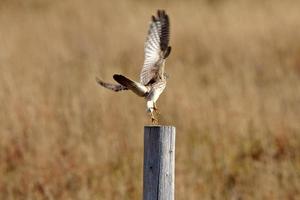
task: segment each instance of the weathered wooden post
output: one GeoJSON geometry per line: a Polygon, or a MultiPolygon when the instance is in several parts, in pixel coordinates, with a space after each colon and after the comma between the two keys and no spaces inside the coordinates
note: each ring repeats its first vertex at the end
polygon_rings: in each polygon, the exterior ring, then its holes
{"type": "Polygon", "coordinates": [[[144,159],[143,194],[143,200],[174,200],[174,192],[175,170],[175,139],[176,133],[175,127],[171,126],[144,126],[144,159]]]}

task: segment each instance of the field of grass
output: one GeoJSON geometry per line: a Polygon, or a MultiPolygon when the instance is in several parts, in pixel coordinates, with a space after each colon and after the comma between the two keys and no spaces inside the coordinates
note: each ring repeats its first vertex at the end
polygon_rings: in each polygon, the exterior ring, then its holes
{"type": "Polygon", "coordinates": [[[167,61],[166,70],[170,77],[167,88],[159,100],[158,105],[161,110],[161,124],[177,126],[176,161],[176,200],[220,199],[241,200],[259,199],[274,200],[295,200],[300,199],[300,0],[216,0],[160,1],[43,0],[2,0],[0,6],[0,199],[11,200],[17,199],[82,200],[102,199],[109,200],[117,199],[128,200],[142,199],[143,126],[149,123],[144,100],[129,92],[114,93],[98,86],[95,80],[96,76],[111,82],[113,73],[122,73],[138,80],[143,60],[143,47],[151,14],[155,13],[158,8],[165,8],[170,17],[172,53],[167,61]]]}

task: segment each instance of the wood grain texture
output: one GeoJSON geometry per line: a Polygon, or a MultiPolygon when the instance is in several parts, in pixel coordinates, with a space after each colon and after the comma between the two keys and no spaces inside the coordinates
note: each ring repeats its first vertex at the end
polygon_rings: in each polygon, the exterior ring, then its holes
{"type": "Polygon", "coordinates": [[[176,132],[175,127],[171,126],[144,126],[144,169],[143,192],[143,200],[174,200],[175,163],[175,140],[176,132]]]}

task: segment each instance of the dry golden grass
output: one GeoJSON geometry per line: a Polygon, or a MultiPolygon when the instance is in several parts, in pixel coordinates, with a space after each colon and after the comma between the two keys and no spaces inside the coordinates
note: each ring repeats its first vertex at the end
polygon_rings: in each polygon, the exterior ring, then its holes
{"type": "Polygon", "coordinates": [[[95,75],[112,82],[112,73],[123,73],[137,79],[143,60],[143,45],[150,15],[158,8],[165,8],[171,17],[171,43],[173,51],[167,63],[167,70],[170,76],[167,89],[158,102],[162,113],[161,124],[171,124],[177,126],[176,173],[176,199],[260,199],[291,200],[300,198],[300,1],[219,0],[146,2],[139,1],[29,0],[5,0],[0,2],[0,178],[0,199],[140,199],[142,195],[143,126],[148,123],[144,101],[133,94],[117,94],[98,87],[95,81],[95,75]]]}

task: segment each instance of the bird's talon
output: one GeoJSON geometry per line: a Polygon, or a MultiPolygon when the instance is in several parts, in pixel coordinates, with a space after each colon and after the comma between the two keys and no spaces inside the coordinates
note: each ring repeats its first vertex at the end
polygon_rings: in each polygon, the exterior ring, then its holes
{"type": "Polygon", "coordinates": [[[153,109],[154,110],[156,114],[160,114],[160,113],[155,103],[153,109]]]}
{"type": "Polygon", "coordinates": [[[152,111],[149,113],[151,120],[152,124],[154,125],[158,123],[158,121],[155,117],[154,113],[152,111]]]}
{"type": "Polygon", "coordinates": [[[158,124],[158,120],[154,118],[151,118],[152,123],[153,125],[157,125],[158,124]]]}

